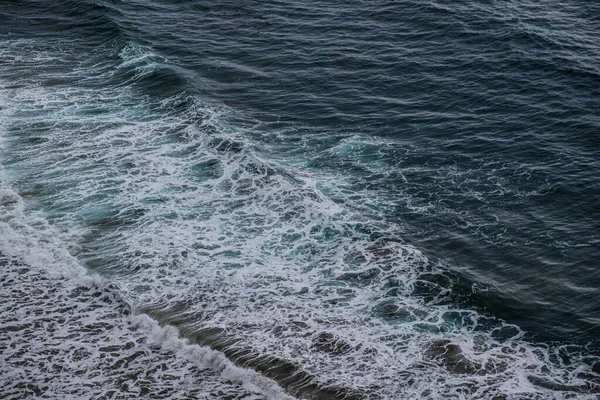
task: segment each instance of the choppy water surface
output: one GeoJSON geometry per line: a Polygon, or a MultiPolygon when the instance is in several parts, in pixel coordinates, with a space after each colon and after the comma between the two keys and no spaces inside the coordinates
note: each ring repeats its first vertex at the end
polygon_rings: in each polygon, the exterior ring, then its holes
{"type": "Polygon", "coordinates": [[[312,399],[485,398],[508,399],[596,398],[600,393],[600,276],[598,272],[600,204],[600,10],[594,2],[392,2],[301,2],[102,1],[6,2],[0,6],[0,263],[2,269],[1,380],[8,396],[146,396],[158,398],[305,398],[312,399]]]}

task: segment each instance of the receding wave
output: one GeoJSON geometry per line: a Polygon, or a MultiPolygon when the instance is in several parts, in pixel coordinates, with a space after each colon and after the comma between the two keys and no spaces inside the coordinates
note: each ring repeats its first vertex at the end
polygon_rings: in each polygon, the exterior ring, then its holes
{"type": "Polygon", "coordinates": [[[163,398],[187,396],[196,398],[206,396],[248,396],[259,399],[278,399],[287,397],[275,383],[252,371],[235,367],[221,354],[204,347],[195,346],[179,336],[173,327],[160,328],[155,321],[143,315],[131,315],[131,308],[121,297],[116,287],[99,276],[89,275],[68,252],[68,246],[57,237],[46,221],[38,216],[25,216],[23,199],[7,187],[0,187],[0,266],[3,276],[0,284],[2,305],[0,309],[0,345],[3,361],[0,365],[0,381],[2,385],[2,395],[8,398],[63,397],[87,398],[133,396],[163,398]]]}

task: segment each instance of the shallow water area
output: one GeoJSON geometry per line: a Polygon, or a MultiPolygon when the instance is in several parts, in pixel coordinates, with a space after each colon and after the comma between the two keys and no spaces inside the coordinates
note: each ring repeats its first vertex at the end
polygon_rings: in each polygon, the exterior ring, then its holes
{"type": "Polygon", "coordinates": [[[3,358],[0,367],[0,381],[2,385],[2,396],[9,399],[43,397],[127,398],[137,396],[146,398],[247,399],[286,398],[279,387],[255,372],[238,368],[220,353],[189,343],[172,327],[162,328],[153,320],[143,315],[133,316],[129,306],[120,296],[117,289],[101,277],[87,274],[68,253],[60,241],[50,235],[52,229],[45,221],[26,218],[22,213],[22,198],[3,187],[0,191],[0,245],[3,249],[0,259],[3,277],[0,289],[2,304],[0,308],[0,346],[3,358]]]}

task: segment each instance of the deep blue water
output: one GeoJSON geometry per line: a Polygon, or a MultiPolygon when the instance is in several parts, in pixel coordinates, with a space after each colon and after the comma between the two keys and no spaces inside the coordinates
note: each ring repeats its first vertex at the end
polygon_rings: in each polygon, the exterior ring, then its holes
{"type": "MultiPolygon", "coordinates": [[[[40,1],[4,1],[0,6],[0,160],[4,187],[23,198],[24,214],[44,219],[76,262],[105,278],[132,309],[178,329],[182,337],[224,353],[234,362],[272,378],[292,396],[308,398],[544,398],[594,398],[600,391],[600,70],[600,3],[589,1],[464,1],[390,1],[218,2],[138,0],[40,1]]],[[[19,255],[7,239],[0,252],[19,255]]]]}

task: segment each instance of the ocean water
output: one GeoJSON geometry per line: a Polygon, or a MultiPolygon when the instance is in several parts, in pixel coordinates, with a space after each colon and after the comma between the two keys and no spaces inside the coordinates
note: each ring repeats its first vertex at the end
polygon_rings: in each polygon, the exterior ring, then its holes
{"type": "Polygon", "coordinates": [[[390,1],[320,2],[159,0],[2,1],[0,8],[0,398],[403,399],[596,399],[600,394],[600,3],[589,1],[390,1]]]}

